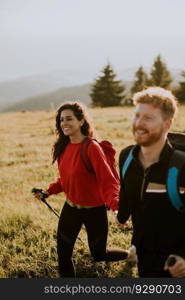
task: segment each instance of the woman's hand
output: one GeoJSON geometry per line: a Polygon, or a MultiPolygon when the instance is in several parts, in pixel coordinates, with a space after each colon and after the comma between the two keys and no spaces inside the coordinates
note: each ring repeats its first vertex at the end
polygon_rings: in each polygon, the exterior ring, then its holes
{"type": "Polygon", "coordinates": [[[48,192],[41,189],[33,188],[32,190],[32,194],[33,194],[35,198],[42,201],[49,196],[49,193],[48,192]]]}
{"type": "Polygon", "coordinates": [[[114,216],[116,224],[120,227],[124,227],[128,225],[128,222],[126,222],[123,224],[118,221],[117,217],[118,211],[114,211],[114,216]]]}

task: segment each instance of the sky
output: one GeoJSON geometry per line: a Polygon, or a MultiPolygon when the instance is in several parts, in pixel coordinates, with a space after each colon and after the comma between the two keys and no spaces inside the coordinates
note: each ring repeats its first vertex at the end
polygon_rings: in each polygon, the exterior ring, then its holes
{"type": "Polygon", "coordinates": [[[179,0],[26,0],[0,0],[0,81],[42,73],[52,72],[59,70],[82,72],[87,75],[87,79],[96,75],[108,61],[113,65],[115,71],[138,67],[142,65],[149,68],[159,53],[170,68],[185,70],[185,0],[179,0]]]}

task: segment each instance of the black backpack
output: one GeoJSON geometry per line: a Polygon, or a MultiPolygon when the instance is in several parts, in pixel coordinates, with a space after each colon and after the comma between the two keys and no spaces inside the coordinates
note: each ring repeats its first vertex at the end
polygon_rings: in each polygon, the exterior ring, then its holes
{"type": "MultiPolygon", "coordinates": [[[[168,138],[171,144],[174,148],[175,149],[170,160],[168,172],[166,182],[166,186],[169,198],[173,206],[179,211],[185,214],[185,203],[182,201],[181,196],[179,190],[179,183],[178,185],[179,179],[178,181],[179,174],[184,166],[185,166],[185,134],[181,133],[170,133],[172,132],[168,133],[168,138]]],[[[130,151],[124,164],[122,170],[122,177],[123,181],[129,167],[131,162],[132,162],[133,157],[132,153],[133,153],[134,146],[133,146],[130,151]]]]}

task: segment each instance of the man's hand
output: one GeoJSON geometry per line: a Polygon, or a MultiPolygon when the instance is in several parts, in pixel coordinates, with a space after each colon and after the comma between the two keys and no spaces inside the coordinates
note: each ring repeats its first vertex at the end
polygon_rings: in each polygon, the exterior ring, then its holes
{"type": "Polygon", "coordinates": [[[185,259],[179,256],[175,256],[176,260],[175,264],[173,266],[169,266],[165,265],[164,270],[168,270],[172,276],[173,277],[177,278],[181,278],[185,277],[185,259]]]}

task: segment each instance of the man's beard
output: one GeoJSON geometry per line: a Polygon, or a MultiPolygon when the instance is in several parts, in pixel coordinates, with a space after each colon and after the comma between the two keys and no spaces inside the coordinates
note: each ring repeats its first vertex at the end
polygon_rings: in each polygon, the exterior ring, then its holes
{"type": "Polygon", "coordinates": [[[162,128],[156,132],[149,134],[148,130],[144,130],[147,132],[144,135],[144,136],[135,134],[135,130],[136,132],[137,130],[133,128],[133,132],[134,138],[137,144],[141,146],[152,146],[150,145],[154,144],[160,140],[162,135],[162,128]]]}

